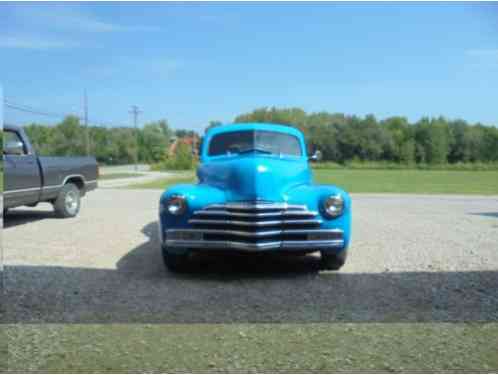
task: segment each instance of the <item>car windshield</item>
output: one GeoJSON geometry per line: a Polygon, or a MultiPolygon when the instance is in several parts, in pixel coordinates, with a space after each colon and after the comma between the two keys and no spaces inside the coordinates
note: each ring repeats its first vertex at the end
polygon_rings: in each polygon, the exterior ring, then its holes
{"type": "Polygon", "coordinates": [[[214,156],[230,154],[237,154],[254,152],[255,153],[282,155],[298,156],[302,156],[302,152],[299,140],[297,137],[290,134],[279,132],[259,130],[251,130],[249,131],[239,131],[222,133],[214,136],[211,141],[209,147],[209,156],[214,156]]]}

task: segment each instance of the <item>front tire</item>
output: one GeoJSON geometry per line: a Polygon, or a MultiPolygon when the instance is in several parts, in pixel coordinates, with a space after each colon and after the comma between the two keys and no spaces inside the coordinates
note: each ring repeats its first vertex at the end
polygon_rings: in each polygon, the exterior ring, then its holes
{"type": "Polygon", "coordinates": [[[184,254],[177,254],[169,252],[166,247],[162,247],[162,252],[163,260],[164,264],[169,271],[177,273],[181,273],[186,271],[188,266],[189,255],[188,253],[184,254]]]}
{"type": "Polygon", "coordinates": [[[71,183],[68,183],[62,187],[53,205],[56,216],[63,218],[75,217],[79,212],[81,204],[81,198],[80,191],[77,186],[71,183]]]}
{"type": "Polygon", "coordinates": [[[347,256],[347,250],[345,249],[338,253],[336,253],[325,251],[321,251],[321,260],[320,265],[322,270],[339,270],[345,263],[347,256]]]}

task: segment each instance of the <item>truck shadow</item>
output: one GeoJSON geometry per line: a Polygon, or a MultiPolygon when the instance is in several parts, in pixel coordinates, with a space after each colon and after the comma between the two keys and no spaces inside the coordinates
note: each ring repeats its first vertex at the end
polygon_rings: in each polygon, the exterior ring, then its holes
{"type": "Polygon", "coordinates": [[[8,211],[4,217],[3,227],[6,228],[12,227],[46,219],[56,219],[55,213],[51,210],[44,211],[34,210],[29,210],[23,209],[21,210],[13,209],[8,211]]]}
{"type": "Polygon", "coordinates": [[[312,256],[300,257],[199,257],[195,259],[191,272],[185,275],[172,274],[165,270],[160,255],[155,222],[144,226],[143,231],[148,237],[148,241],[132,250],[118,261],[116,269],[79,268],[54,266],[7,266],[4,271],[5,303],[5,320],[10,323],[245,323],[382,322],[386,323],[409,322],[498,322],[498,271],[347,273],[347,267],[339,273],[318,271],[318,259],[312,256]]]}

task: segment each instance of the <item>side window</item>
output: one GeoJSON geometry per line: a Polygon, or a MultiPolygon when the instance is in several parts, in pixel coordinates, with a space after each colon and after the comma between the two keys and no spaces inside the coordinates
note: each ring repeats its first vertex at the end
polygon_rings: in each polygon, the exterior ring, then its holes
{"type": "Polygon", "coordinates": [[[9,154],[26,155],[26,148],[20,136],[16,132],[12,131],[4,130],[3,133],[3,154],[9,154]],[[21,146],[16,149],[15,151],[13,147],[17,145],[21,146]]]}

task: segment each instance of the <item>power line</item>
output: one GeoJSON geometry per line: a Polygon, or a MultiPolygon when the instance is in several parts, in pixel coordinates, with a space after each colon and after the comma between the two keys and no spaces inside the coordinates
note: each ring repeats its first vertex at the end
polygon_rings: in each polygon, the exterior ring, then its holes
{"type": "Polygon", "coordinates": [[[6,107],[23,112],[47,117],[60,118],[64,118],[70,115],[76,117],[85,123],[92,124],[96,124],[98,123],[116,127],[129,127],[129,125],[120,124],[108,121],[104,121],[87,117],[86,122],[85,121],[85,116],[80,116],[73,113],[61,113],[37,109],[31,106],[26,105],[17,103],[8,99],[4,98],[4,103],[6,107]]]}
{"type": "Polygon", "coordinates": [[[30,109],[36,110],[37,111],[55,113],[53,114],[61,115],[74,114],[82,112],[80,107],[74,106],[69,106],[65,105],[65,111],[64,113],[55,111],[47,111],[43,109],[39,110],[39,107],[26,104],[21,104],[19,103],[23,103],[23,99],[19,100],[18,101],[18,98],[9,97],[5,97],[4,95],[4,101],[8,102],[14,105],[24,107],[30,109]]]}
{"type": "Polygon", "coordinates": [[[7,108],[9,108],[24,112],[38,115],[47,117],[62,118],[67,117],[65,116],[71,115],[76,117],[80,119],[80,117],[74,114],[68,113],[64,114],[60,113],[50,112],[39,110],[32,107],[20,104],[13,103],[9,101],[5,100],[4,99],[4,103],[7,108]]]}

